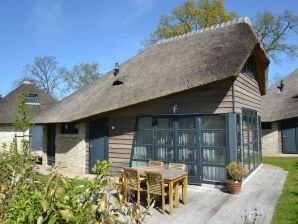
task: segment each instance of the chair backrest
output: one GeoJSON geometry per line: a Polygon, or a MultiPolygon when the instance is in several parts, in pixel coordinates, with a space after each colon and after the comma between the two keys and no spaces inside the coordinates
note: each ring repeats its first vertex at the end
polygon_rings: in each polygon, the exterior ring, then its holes
{"type": "Polygon", "coordinates": [[[150,193],[160,195],[164,195],[165,190],[164,189],[164,178],[163,174],[159,172],[149,171],[145,171],[146,177],[147,189],[148,193],[150,193]]]}
{"type": "Polygon", "coordinates": [[[125,168],[125,182],[127,187],[129,188],[136,189],[136,190],[140,188],[140,175],[138,170],[133,168],[125,168]]]}
{"type": "Polygon", "coordinates": [[[156,161],[150,160],[148,164],[149,167],[164,168],[164,163],[161,161],[156,161]]]}
{"type": "Polygon", "coordinates": [[[177,163],[169,163],[168,169],[171,170],[177,170],[186,171],[186,165],[185,164],[177,163]]]}

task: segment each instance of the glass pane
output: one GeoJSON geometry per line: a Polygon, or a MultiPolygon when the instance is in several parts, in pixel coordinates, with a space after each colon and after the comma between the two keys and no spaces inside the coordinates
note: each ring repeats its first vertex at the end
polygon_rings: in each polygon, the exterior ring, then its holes
{"type": "Polygon", "coordinates": [[[178,134],[178,144],[181,145],[187,145],[194,146],[196,143],[195,132],[193,131],[179,131],[178,134]]]}
{"type": "Polygon", "coordinates": [[[226,133],[224,132],[217,132],[207,131],[203,131],[202,136],[202,145],[205,146],[226,146],[226,133]]]}
{"type": "Polygon", "coordinates": [[[206,163],[210,164],[225,165],[226,163],[226,150],[221,149],[209,148],[204,148],[203,151],[203,162],[206,163]]]}
{"type": "Polygon", "coordinates": [[[135,144],[152,144],[152,131],[136,131],[135,136],[135,144]]]}
{"type": "Polygon", "coordinates": [[[38,96],[33,94],[31,95],[27,95],[26,98],[26,103],[39,103],[38,96]]]}
{"type": "Polygon", "coordinates": [[[160,145],[171,145],[175,144],[173,142],[173,131],[157,131],[157,144],[160,145]]]}
{"type": "Polygon", "coordinates": [[[207,166],[203,166],[203,179],[208,181],[225,181],[226,179],[226,168],[224,167],[217,167],[207,166]]]}
{"type": "Polygon", "coordinates": [[[178,152],[178,158],[179,162],[196,162],[197,160],[196,150],[195,148],[179,147],[178,152]]]}
{"type": "Polygon", "coordinates": [[[152,127],[152,118],[150,117],[142,117],[138,118],[138,125],[137,129],[151,129],[152,127]]]}
{"type": "Polygon", "coordinates": [[[148,160],[153,158],[152,153],[152,147],[150,146],[141,146],[135,145],[133,149],[133,159],[143,159],[147,160],[148,158],[148,160]]]}
{"type": "Polygon", "coordinates": [[[197,165],[192,164],[188,164],[186,165],[186,169],[187,171],[189,176],[197,176],[198,174],[197,165]]]}
{"type": "Polygon", "coordinates": [[[245,162],[249,157],[249,152],[248,145],[244,145],[243,150],[243,158],[245,162]]]}
{"type": "Polygon", "coordinates": [[[174,148],[172,147],[157,147],[157,160],[164,160],[170,162],[172,162],[174,159],[174,148]]]}
{"type": "Polygon", "coordinates": [[[160,129],[172,129],[173,127],[173,119],[171,118],[158,118],[157,121],[157,128],[160,129]]]}
{"type": "Polygon", "coordinates": [[[132,161],[132,162],[131,166],[134,167],[146,167],[147,166],[147,162],[145,161],[132,161]]]}
{"type": "Polygon", "coordinates": [[[206,116],[202,116],[201,120],[202,122],[202,129],[225,129],[225,116],[219,115],[210,115],[206,116]]]}
{"type": "Polygon", "coordinates": [[[178,121],[178,128],[181,129],[195,129],[195,118],[179,118],[178,121]]]}

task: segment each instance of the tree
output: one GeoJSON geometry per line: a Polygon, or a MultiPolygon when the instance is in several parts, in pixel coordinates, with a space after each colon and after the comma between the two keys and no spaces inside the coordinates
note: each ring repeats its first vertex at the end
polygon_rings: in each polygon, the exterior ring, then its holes
{"type": "Polygon", "coordinates": [[[288,56],[293,58],[298,56],[298,45],[292,45],[286,42],[291,33],[298,34],[298,16],[294,15],[291,11],[287,10],[280,16],[276,16],[272,13],[267,11],[262,12],[258,12],[256,16],[253,20],[253,24],[256,34],[260,40],[266,53],[276,62],[279,62],[278,55],[280,53],[284,53],[288,56]]]}
{"type": "Polygon", "coordinates": [[[64,79],[66,83],[66,87],[68,91],[73,92],[87,86],[95,81],[100,75],[99,69],[99,65],[96,63],[81,63],[73,66],[72,70],[70,70],[64,69],[63,76],[64,79]]]}
{"type": "Polygon", "coordinates": [[[34,59],[32,64],[27,64],[29,65],[24,66],[24,77],[22,77],[18,82],[17,80],[18,83],[23,80],[29,80],[36,84],[37,86],[43,90],[48,94],[55,98],[57,98],[59,94],[59,87],[61,83],[63,76],[63,71],[61,67],[59,67],[59,65],[55,57],[49,56],[46,56],[42,57],[37,57],[34,59]]]}
{"type": "Polygon", "coordinates": [[[181,6],[174,8],[171,15],[165,15],[161,16],[157,29],[141,42],[142,48],[146,49],[162,39],[169,38],[175,36],[184,34],[193,31],[211,26],[219,23],[226,22],[232,20],[238,16],[235,12],[227,12],[224,8],[224,0],[199,0],[197,1],[188,1],[184,2],[181,6]]]}

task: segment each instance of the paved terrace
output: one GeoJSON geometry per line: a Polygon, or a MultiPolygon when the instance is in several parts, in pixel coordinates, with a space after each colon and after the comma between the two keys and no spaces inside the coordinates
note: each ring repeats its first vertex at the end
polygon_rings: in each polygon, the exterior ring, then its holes
{"type": "MultiPolygon", "coordinates": [[[[256,223],[269,224],[271,221],[276,203],[282,191],[283,186],[287,176],[287,172],[279,168],[267,165],[264,165],[253,173],[245,182],[242,191],[239,195],[232,195],[222,191],[218,188],[207,186],[189,186],[189,201],[187,205],[179,204],[179,208],[174,209],[173,217],[167,214],[163,215],[157,209],[153,208],[150,209],[151,216],[146,219],[146,224],[166,223],[173,224],[177,223],[189,224],[187,223],[196,224],[224,224],[243,223],[244,219],[245,211],[254,213],[254,209],[257,209],[257,213],[262,215],[257,217],[258,219],[256,223]]],[[[168,208],[166,205],[166,211],[168,208]]]]}

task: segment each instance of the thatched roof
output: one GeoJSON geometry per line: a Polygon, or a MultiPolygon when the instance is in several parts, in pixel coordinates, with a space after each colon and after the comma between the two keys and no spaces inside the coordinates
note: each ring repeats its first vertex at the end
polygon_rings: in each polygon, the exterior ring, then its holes
{"type": "Polygon", "coordinates": [[[49,108],[49,106],[56,102],[53,98],[48,95],[33,84],[29,82],[25,81],[25,82],[11,92],[7,95],[4,98],[0,99],[0,124],[9,124],[13,122],[15,118],[15,116],[17,112],[17,105],[21,98],[23,94],[35,94],[37,95],[39,99],[40,105],[27,105],[31,107],[32,115],[34,116],[48,108],[49,108]]]}
{"type": "Polygon", "coordinates": [[[261,115],[262,121],[266,121],[268,122],[281,120],[291,118],[298,117],[298,68],[295,71],[286,77],[283,81],[284,86],[282,92],[275,86],[269,89],[268,94],[262,97],[261,101],[262,105],[261,110],[261,115]]]}
{"type": "MultiPolygon", "coordinates": [[[[51,123],[60,122],[68,122],[82,119],[88,117],[161,97],[228,78],[237,76],[247,59],[255,50],[261,59],[262,63],[263,73],[259,77],[265,77],[266,69],[269,63],[268,59],[259,44],[259,42],[248,20],[244,19],[236,21],[222,24],[166,40],[139,54],[131,59],[120,65],[120,73],[115,77],[112,71],[101,77],[97,81],[86,88],[82,89],[61,101],[55,105],[46,113],[42,114],[36,118],[37,122],[51,123]],[[113,83],[118,80],[124,84],[113,86],[113,83]]],[[[265,78],[262,83],[261,92],[265,93],[265,78]]]]}

